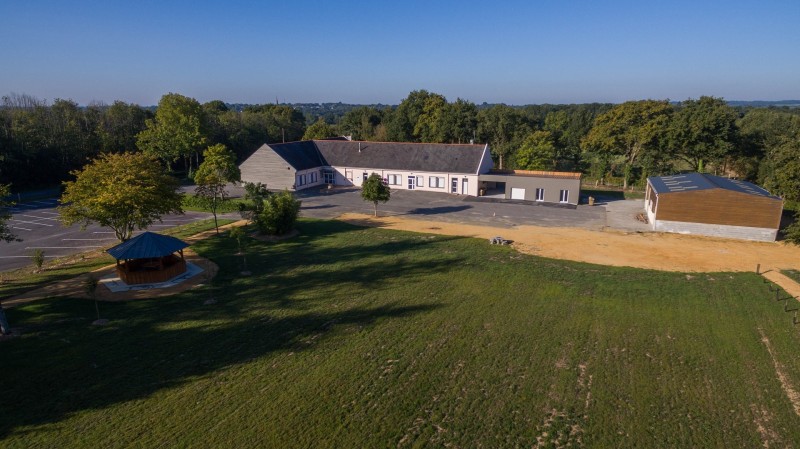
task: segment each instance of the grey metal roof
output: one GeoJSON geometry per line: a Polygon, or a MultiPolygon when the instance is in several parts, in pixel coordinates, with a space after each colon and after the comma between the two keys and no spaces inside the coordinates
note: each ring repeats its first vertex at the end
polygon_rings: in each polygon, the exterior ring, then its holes
{"type": "Polygon", "coordinates": [[[342,140],[315,140],[267,145],[298,171],[326,165],[330,166],[417,171],[461,173],[478,173],[486,145],[458,144],[408,143],[380,142],[362,142],[342,140]]]}
{"type": "Polygon", "coordinates": [[[745,181],[736,180],[702,173],[686,173],[688,174],[654,177],[649,177],[648,181],[656,193],[671,193],[715,189],[723,189],[747,194],[767,197],[778,198],[759,186],[745,181]]]}
{"type": "Polygon", "coordinates": [[[188,244],[174,237],[163,235],[147,231],[141,234],[107,250],[108,253],[118,260],[153,258],[166,256],[189,246],[188,244]]]}

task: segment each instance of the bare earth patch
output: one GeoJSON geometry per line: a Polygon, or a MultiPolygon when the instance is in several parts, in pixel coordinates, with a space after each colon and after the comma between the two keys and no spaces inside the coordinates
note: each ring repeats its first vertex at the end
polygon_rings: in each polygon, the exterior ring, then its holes
{"type": "Polygon", "coordinates": [[[628,233],[610,230],[594,231],[580,228],[523,226],[504,228],[410,219],[396,216],[378,218],[359,214],[344,214],[337,219],[354,224],[400,230],[491,239],[497,235],[514,242],[512,246],[521,252],[551,258],[562,259],[614,266],[626,266],[667,271],[692,272],[755,271],[757,265],[761,264],[762,271],[782,269],[800,269],[800,248],[780,242],[769,243],[744,241],[687,235],[659,233],[628,233]]]}

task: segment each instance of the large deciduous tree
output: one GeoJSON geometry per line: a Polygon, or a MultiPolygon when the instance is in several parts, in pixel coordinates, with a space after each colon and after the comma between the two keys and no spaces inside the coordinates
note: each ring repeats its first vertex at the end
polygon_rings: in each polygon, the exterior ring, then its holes
{"type": "Polygon", "coordinates": [[[645,153],[653,153],[658,152],[663,148],[669,127],[669,122],[673,109],[668,101],[644,100],[640,101],[629,101],[618,105],[597,117],[592,128],[582,142],[584,149],[590,152],[598,153],[601,159],[608,160],[614,157],[621,158],[624,166],[624,174],[623,187],[627,188],[633,169],[645,153]]]}
{"type": "Polygon", "coordinates": [[[736,140],[736,122],[738,118],[738,113],[722,99],[708,96],[702,96],[696,100],[690,99],[682,102],[671,120],[670,135],[670,141],[673,153],[691,164],[699,172],[704,171],[705,164],[709,162],[721,163],[732,151],[736,140]]]}
{"type": "Polygon", "coordinates": [[[195,193],[210,209],[214,217],[215,227],[217,234],[219,233],[217,219],[217,211],[219,204],[227,199],[226,184],[240,181],[241,175],[240,170],[236,163],[236,156],[222,144],[217,144],[206,149],[203,154],[204,159],[198,168],[194,176],[194,180],[197,185],[195,193]]]}
{"type": "Polygon", "coordinates": [[[516,155],[516,166],[521,169],[526,170],[555,170],[557,161],[557,153],[552,134],[548,131],[535,131],[527,137],[523,141],[516,155]]]}
{"type": "Polygon", "coordinates": [[[204,112],[200,104],[197,100],[174,93],[169,93],[161,97],[154,119],[146,121],[146,129],[137,135],[137,147],[149,155],[156,157],[169,164],[181,158],[187,160],[207,144],[204,112]]]}
{"type": "Polygon", "coordinates": [[[373,173],[363,182],[361,192],[362,199],[372,202],[374,206],[374,216],[377,216],[377,207],[379,202],[385,203],[389,201],[391,194],[390,187],[384,183],[380,175],[373,173]]]}
{"type": "Polygon", "coordinates": [[[420,117],[425,111],[426,101],[429,105],[429,117],[432,112],[433,102],[439,102],[436,99],[429,101],[431,97],[438,97],[445,98],[440,95],[423,90],[413,91],[401,102],[393,113],[387,128],[388,140],[402,142],[419,142],[418,135],[415,131],[420,117]]]}
{"type": "Polygon", "coordinates": [[[335,127],[327,123],[321,118],[318,121],[311,125],[306,129],[305,133],[301,139],[305,140],[324,139],[334,137],[337,135],[335,127]]]}
{"type": "Polygon", "coordinates": [[[65,191],[61,198],[59,209],[62,221],[66,225],[80,223],[84,226],[94,222],[111,228],[120,241],[128,240],[135,229],[144,229],[164,215],[171,213],[182,213],[181,204],[182,197],[178,190],[178,183],[176,179],[168,175],[161,166],[149,156],[141,153],[104,154],[87,165],[82,170],[70,172],[76,180],[64,182],[65,191]]]}
{"type": "Polygon", "coordinates": [[[498,161],[500,169],[505,169],[509,165],[506,161],[519,145],[524,137],[530,134],[532,130],[522,113],[518,110],[502,104],[479,110],[477,132],[479,141],[488,143],[494,156],[498,161]]]}

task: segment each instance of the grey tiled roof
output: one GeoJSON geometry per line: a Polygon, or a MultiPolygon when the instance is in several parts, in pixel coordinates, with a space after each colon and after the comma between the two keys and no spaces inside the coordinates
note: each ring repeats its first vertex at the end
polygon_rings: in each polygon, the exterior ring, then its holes
{"type": "Polygon", "coordinates": [[[485,145],[376,142],[361,142],[341,140],[315,140],[269,145],[276,153],[296,169],[301,170],[318,167],[323,165],[345,167],[457,173],[478,173],[485,145]]]}
{"type": "Polygon", "coordinates": [[[680,175],[653,177],[649,177],[648,181],[657,193],[670,193],[714,189],[724,189],[752,195],[777,198],[761,187],[745,181],[736,180],[702,173],[689,173],[680,175]]]}
{"type": "Polygon", "coordinates": [[[278,144],[269,144],[268,146],[277,154],[293,167],[297,170],[304,170],[325,165],[321,159],[321,157],[313,141],[300,141],[278,144]]]}

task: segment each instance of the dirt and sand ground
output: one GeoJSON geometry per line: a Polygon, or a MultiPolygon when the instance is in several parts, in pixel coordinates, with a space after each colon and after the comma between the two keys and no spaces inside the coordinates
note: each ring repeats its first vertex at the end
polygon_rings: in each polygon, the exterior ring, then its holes
{"type": "Polygon", "coordinates": [[[648,232],[597,231],[579,228],[561,227],[544,227],[523,225],[508,229],[423,220],[416,220],[395,216],[375,218],[367,215],[355,214],[343,214],[339,219],[353,224],[409,231],[475,237],[488,239],[498,235],[513,242],[514,248],[525,253],[546,257],[615,266],[626,266],[667,271],[694,272],[755,271],[759,263],[762,271],[785,269],[800,269],[800,248],[780,242],[754,242],[686,235],[648,232]]]}

